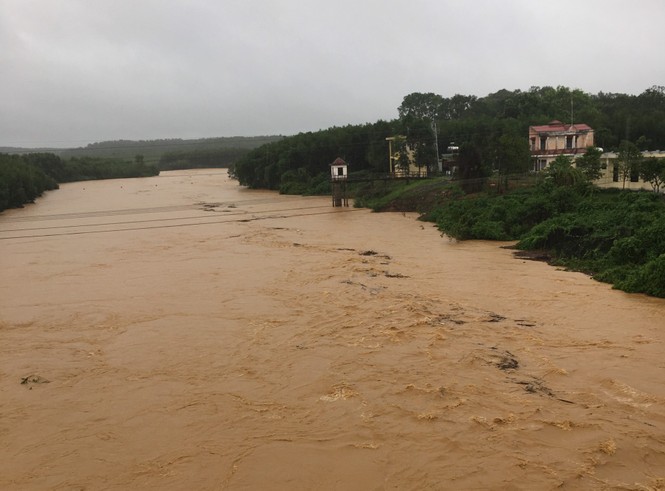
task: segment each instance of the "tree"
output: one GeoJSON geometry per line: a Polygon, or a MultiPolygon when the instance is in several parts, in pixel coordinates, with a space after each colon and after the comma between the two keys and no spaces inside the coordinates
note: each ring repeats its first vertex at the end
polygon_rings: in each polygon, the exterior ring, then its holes
{"type": "Polygon", "coordinates": [[[585,153],[575,160],[576,167],[581,170],[589,181],[593,181],[600,178],[602,174],[601,162],[600,158],[602,154],[601,150],[595,147],[588,147],[585,153]]]}
{"type": "Polygon", "coordinates": [[[629,141],[623,140],[620,145],[617,160],[619,175],[622,181],[622,189],[625,189],[625,183],[635,171],[638,167],[642,156],[636,145],[629,141]]]}
{"type": "Polygon", "coordinates": [[[650,183],[654,192],[659,194],[661,186],[665,183],[665,159],[661,159],[650,157],[642,160],[640,164],[640,177],[645,181],[650,183]]]}
{"type": "Polygon", "coordinates": [[[416,92],[405,96],[402,103],[398,108],[398,112],[400,119],[410,117],[420,119],[426,119],[432,121],[436,120],[440,118],[440,113],[444,99],[442,96],[432,93],[420,93],[416,92]]]}
{"type": "Polygon", "coordinates": [[[507,184],[507,178],[509,174],[520,174],[528,171],[530,163],[530,155],[529,144],[527,140],[510,134],[504,134],[499,138],[496,149],[496,165],[500,175],[499,184],[500,187],[507,184]]]}
{"type": "Polygon", "coordinates": [[[39,168],[47,175],[51,177],[57,182],[61,182],[67,177],[67,172],[63,160],[58,156],[52,153],[31,153],[22,156],[23,161],[39,168]]]}
{"type": "Polygon", "coordinates": [[[458,176],[461,181],[461,187],[466,192],[475,192],[481,190],[485,181],[486,173],[482,163],[481,153],[477,146],[470,144],[463,144],[460,149],[458,157],[458,176]]]}
{"type": "Polygon", "coordinates": [[[477,97],[472,95],[467,96],[459,94],[456,94],[451,98],[443,100],[441,116],[446,119],[460,119],[470,110],[477,101],[477,97]]]}
{"type": "Polygon", "coordinates": [[[566,186],[573,186],[585,181],[586,177],[582,171],[572,165],[572,160],[570,157],[563,155],[559,155],[549,166],[546,170],[546,178],[551,180],[557,187],[566,186]]]}
{"type": "Polygon", "coordinates": [[[402,136],[398,136],[394,138],[392,147],[393,155],[392,153],[393,172],[408,174],[410,165],[410,158],[411,152],[406,138],[402,136]]]}
{"type": "Polygon", "coordinates": [[[420,119],[408,117],[401,120],[402,129],[401,130],[406,136],[406,143],[410,152],[410,156],[419,169],[425,167],[428,169],[434,169],[436,165],[436,154],[434,146],[435,140],[432,131],[432,122],[423,118],[420,119]]]}

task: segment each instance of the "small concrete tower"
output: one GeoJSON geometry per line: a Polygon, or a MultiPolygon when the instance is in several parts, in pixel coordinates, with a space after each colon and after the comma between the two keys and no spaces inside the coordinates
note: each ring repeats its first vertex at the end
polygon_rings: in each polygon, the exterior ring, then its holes
{"type": "Polygon", "coordinates": [[[348,181],[348,164],[342,159],[338,157],[330,166],[331,172],[332,203],[334,207],[348,206],[347,179],[348,181]]]}

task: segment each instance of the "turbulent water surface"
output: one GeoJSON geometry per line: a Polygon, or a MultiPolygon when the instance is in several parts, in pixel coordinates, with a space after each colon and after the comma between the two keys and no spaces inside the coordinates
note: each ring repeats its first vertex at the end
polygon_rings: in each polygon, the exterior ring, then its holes
{"type": "Polygon", "coordinates": [[[616,291],[581,274],[562,271],[542,263],[520,260],[496,243],[450,241],[413,216],[331,207],[330,198],[300,198],[241,189],[220,171],[180,171],[151,178],[66,184],[28,207],[0,214],[0,489],[14,490],[371,489],[664,489],[665,481],[664,301],[616,291]]]}

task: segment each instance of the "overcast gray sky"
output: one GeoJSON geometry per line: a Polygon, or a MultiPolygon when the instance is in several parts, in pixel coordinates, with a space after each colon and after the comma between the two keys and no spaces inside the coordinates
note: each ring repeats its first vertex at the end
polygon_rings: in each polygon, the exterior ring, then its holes
{"type": "Polygon", "coordinates": [[[661,0],[407,0],[0,0],[0,146],[81,146],[94,141],[124,139],[185,138],[244,135],[291,134],[336,126],[395,119],[403,96],[413,92],[433,92],[448,98],[457,93],[484,96],[503,88],[527,90],[532,86],[563,85],[593,93],[601,91],[638,94],[653,85],[665,85],[665,1],[661,0]]]}

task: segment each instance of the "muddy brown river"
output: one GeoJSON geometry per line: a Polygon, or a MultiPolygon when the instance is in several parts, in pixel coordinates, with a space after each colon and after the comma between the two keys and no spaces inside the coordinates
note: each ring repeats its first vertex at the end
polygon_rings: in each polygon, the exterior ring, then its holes
{"type": "Polygon", "coordinates": [[[241,188],[220,170],[165,172],[160,177],[65,184],[26,208],[0,213],[0,490],[508,490],[591,489],[660,490],[665,488],[665,300],[621,293],[584,275],[520,259],[496,242],[453,242],[413,215],[331,207],[331,198],[286,196],[241,188]]]}

